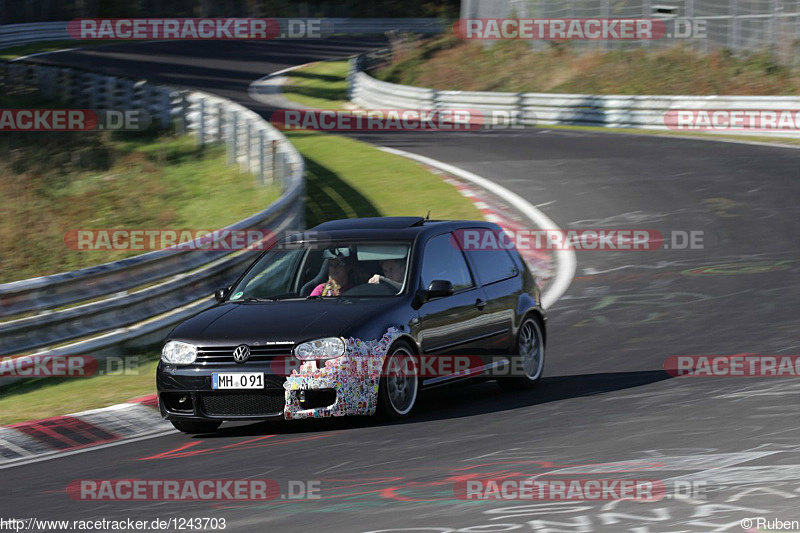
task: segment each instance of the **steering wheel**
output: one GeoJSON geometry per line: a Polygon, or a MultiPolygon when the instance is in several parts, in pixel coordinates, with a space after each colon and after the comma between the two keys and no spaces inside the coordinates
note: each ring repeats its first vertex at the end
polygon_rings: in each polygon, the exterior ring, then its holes
{"type": "Polygon", "coordinates": [[[397,289],[388,283],[382,281],[376,284],[364,283],[351,288],[343,293],[344,295],[353,296],[360,296],[364,295],[369,296],[396,295],[397,289]]]}

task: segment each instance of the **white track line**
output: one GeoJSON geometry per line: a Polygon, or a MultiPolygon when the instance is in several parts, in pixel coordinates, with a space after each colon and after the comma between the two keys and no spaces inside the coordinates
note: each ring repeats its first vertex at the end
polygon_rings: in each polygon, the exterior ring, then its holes
{"type": "MultiPolygon", "coordinates": [[[[502,198],[518,209],[534,223],[540,229],[558,230],[558,226],[554,222],[535,206],[517,194],[483,177],[455,166],[427,157],[397,149],[386,147],[377,147],[382,151],[414,160],[457,176],[493,193],[502,198]]],[[[576,269],[576,257],[573,250],[555,250],[554,254],[556,261],[556,272],[552,282],[544,289],[542,297],[542,304],[544,308],[549,308],[565,293],[574,277],[576,269]]]]}
{"type": "Polygon", "coordinates": [[[15,460],[5,463],[0,463],[0,470],[56,459],[78,454],[95,451],[102,449],[141,441],[178,433],[173,429],[167,430],[156,430],[156,432],[143,434],[136,437],[126,438],[108,443],[65,452],[55,451],[27,459],[19,460],[15,460]]]}
{"type": "Polygon", "coordinates": [[[70,51],[80,50],[83,48],[77,47],[73,48],[67,48],[44,52],[40,52],[22,56],[17,57],[8,61],[11,62],[19,61],[23,60],[44,55],[52,54],[70,51]]]}
{"type": "MultiPolygon", "coordinates": [[[[455,166],[431,158],[392,148],[376,147],[385,152],[405,157],[444,171],[459,177],[491,192],[504,199],[517,208],[537,226],[542,229],[558,229],[555,223],[527,200],[507,189],[483,177],[455,166]]],[[[552,282],[543,290],[542,301],[543,307],[548,308],[561,297],[570,285],[576,270],[576,260],[574,252],[570,250],[563,250],[554,252],[556,260],[556,273],[552,282]]],[[[24,460],[18,460],[0,465],[0,470],[64,457],[174,434],[175,430],[171,429],[120,440],[97,446],[93,446],[68,452],[57,452],[24,460]]],[[[248,91],[252,98],[254,95],[254,85],[263,80],[305,66],[299,65],[267,75],[251,84],[248,91]]],[[[56,52],[43,52],[42,55],[56,52]]]]}

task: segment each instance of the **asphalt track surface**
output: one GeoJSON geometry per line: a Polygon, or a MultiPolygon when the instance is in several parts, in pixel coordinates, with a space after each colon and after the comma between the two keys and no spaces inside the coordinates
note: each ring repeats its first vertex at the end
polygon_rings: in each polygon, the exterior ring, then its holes
{"type": "MultiPolygon", "coordinates": [[[[577,275],[566,293],[550,310],[546,379],[532,392],[503,393],[491,382],[435,390],[423,396],[416,416],[406,423],[386,425],[358,419],[247,425],[225,428],[215,437],[176,434],[3,470],[0,503],[3,516],[63,519],[225,517],[228,531],[286,530],[373,531],[742,531],[742,518],[800,519],[800,380],[796,378],[670,378],[662,369],[667,356],[751,353],[771,355],[800,355],[798,293],[800,265],[800,152],[786,148],[618,134],[537,129],[447,133],[360,134],[364,140],[428,156],[477,173],[524,196],[563,228],[641,228],[705,232],[703,250],[613,251],[577,252],[577,275]],[[453,482],[467,477],[494,478],[522,473],[560,479],[611,478],[658,479],[670,487],[675,479],[707,483],[708,491],[693,498],[666,498],[656,502],[597,502],[463,501],[453,497],[453,482]],[[289,481],[320,481],[320,499],[278,499],[270,503],[98,502],[72,501],[64,491],[70,480],[85,479],[267,478],[277,480],[285,493],[289,481]]],[[[41,56],[38,60],[148,78],[220,94],[266,113],[270,111],[247,97],[248,83],[272,71],[308,61],[348,55],[377,43],[365,41],[331,40],[258,43],[169,43],[135,44],[41,56]]]]}

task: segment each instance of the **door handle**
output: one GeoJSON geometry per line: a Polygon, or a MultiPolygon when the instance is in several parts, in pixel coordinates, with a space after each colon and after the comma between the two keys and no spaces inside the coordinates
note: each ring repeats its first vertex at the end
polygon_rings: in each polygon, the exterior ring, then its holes
{"type": "Polygon", "coordinates": [[[476,300],[475,305],[479,310],[483,310],[486,305],[487,302],[479,298],[479,299],[476,300]]]}

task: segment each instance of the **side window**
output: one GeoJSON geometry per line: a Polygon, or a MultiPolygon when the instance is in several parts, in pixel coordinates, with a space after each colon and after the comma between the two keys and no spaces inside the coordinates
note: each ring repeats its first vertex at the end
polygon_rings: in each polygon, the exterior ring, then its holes
{"type": "Polygon", "coordinates": [[[515,264],[508,251],[504,250],[490,250],[472,250],[467,252],[474,267],[477,275],[483,285],[492,283],[513,277],[518,274],[518,269],[515,264]]]}
{"type": "Polygon", "coordinates": [[[422,279],[423,287],[428,287],[433,280],[446,280],[451,282],[455,291],[471,287],[473,283],[463,253],[452,244],[450,233],[432,237],[425,246],[422,269],[422,279]]]}

